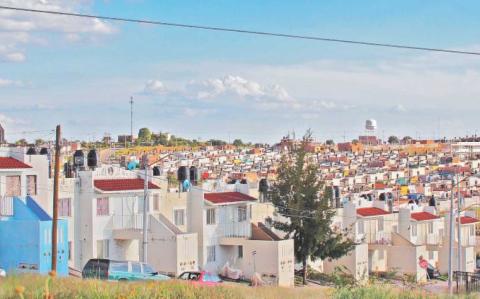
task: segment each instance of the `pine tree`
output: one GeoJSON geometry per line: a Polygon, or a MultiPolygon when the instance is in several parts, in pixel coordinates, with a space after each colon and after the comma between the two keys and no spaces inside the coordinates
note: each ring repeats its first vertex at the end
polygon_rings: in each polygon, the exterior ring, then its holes
{"type": "Polygon", "coordinates": [[[277,182],[273,186],[271,193],[272,202],[280,215],[287,218],[288,222],[272,221],[273,227],[286,233],[285,238],[294,238],[295,258],[303,264],[303,284],[306,284],[307,270],[307,261],[316,259],[339,258],[343,256],[353,249],[355,243],[347,237],[346,233],[338,232],[332,228],[332,219],[336,212],[334,206],[330,205],[331,195],[324,191],[324,183],[317,178],[318,168],[317,163],[307,163],[307,154],[305,147],[311,140],[312,131],[308,130],[300,145],[291,147],[289,151],[282,159],[278,172],[277,182]]]}

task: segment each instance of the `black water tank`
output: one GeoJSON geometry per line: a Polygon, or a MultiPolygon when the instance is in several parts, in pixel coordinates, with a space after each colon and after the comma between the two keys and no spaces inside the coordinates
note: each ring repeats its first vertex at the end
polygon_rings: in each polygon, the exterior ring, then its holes
{"type": "Polygon", "coordinates": [[[268,190],[268,182],[266,178],[262,178],[259,182],[259,192],[267,192],[268,190]]]}
{"type": "Polygon", "coordinates": [[[43,147],[42,149],[41,147],[40,154],[41,155],[48,155],[49,153],[49,149],[45,147],[43,147]]]}
{"type": "Polygon", "coordinates": [[[95,149],[93,149],[89,151],[87,155],[87,166],[91,168],[91,169],[95,169],[98,165],[98,160],[97,153],[95,149]]]}
{"type": "Polygon", "coordinates": [[[31,147],[27,150],[26,154],[29,155],[36,155],[37,153],[36,149],[34,148],[36,147],[31,147]]]}
{"type": "Polygon", "coordinates": [[[69,163],[65,163],[64,166],[64,174],[66,178],[72,178],[73,176],[73,168],[71,164],[69,163]]]}
{"type": "Polygon", "coordinates": [[[177,172],[177,180],[181,182],[182,182],[188,179],[188,171],[186,166],[180,166],[177,172]]]}
{"type": "Polygon", "coordinates": [[[85,159],[84,152],[81,150],[76,150],[73,156],[73,163],[74,167],[84,167],[85,159]]]}
{"type": "Polygon", "coordinates": [[[154,166],[152,170],[153,170],[153,176],[160,176],[160,168],[158,166],[154,166]]]}
{"type": "Polygon", "coordinates": [[[192,184],[193,185],[197,185],[198,181],[198,172],[197,167],[193,166],[191,166],[189,170],[190,177],[190,181],[192,184]]]}

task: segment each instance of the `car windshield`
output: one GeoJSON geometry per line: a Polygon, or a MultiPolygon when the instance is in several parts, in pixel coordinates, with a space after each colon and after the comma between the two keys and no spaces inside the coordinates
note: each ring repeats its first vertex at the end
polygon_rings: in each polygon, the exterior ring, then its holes
{"type": "Polygon", "coordinates": [[[147,264],[143,264],[143,272],[147,274],[150,274],[158,272],[154,270],[151,266],[147,264]]]}

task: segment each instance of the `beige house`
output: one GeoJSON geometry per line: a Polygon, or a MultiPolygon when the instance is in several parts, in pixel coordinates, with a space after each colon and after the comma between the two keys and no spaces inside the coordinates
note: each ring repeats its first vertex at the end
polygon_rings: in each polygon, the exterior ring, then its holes
{"type": "Polygon", "coordinates": [[[215,273],[228,274],[234,272],[235,276],[250,279],[256,274],[260,276],[263,281],[283,286],[290,287],[294,285],[294,253],[293,240],[282,240],[277,236],[262,223],[252,224],[252,206],[257,204],[257,199],[245,193],[239,192],[249,190],[244,188],[238,191],[224,192],[207,192],[199,188],[193,188],[188,194],[187,202],[188,220],[188,231],[198,234],[199,268],[215,273]]]}
{"type": "MultiPolygon", "coordinates": [[[[475,250],[478,245],[475,232],[475,227],[480,221],[480,220],[476,218],[475,212],[469,211],[464,211],[460,218],[461,237],[459,243],[458,232],[458,218],[456,217],[454,232],[454,257],[452,262],[452,266],[454,270],[470,272],[474,272],[476,268],[476,254],[475,250]],[[458,258],[460,258],[460,266],[458,263],[458,258]]],[[[444,241],[440,251],[439,268],[442,273],[448,273],[449,241],[449,230],[446,228],[444,241]]],[[[445,218],[445,227],[449,227],[449,214],[445,218]]]]}
{"type": "Polygon", "coordinates": [[[439,263],[439,251],[443,243],[444,232],[443,219],[436,215],[433,207],[424,207],[412,206],[399,209],[398,220],[398,230],[392,234],[392,244],[388,248],[388,266],[389,270],[394,270],[400,274],[406,274],[414,276],[417,281],[425,281],[427,277],[426,269],[422,268],[419,262],[426,259],[433,267],[438,267],[439,263]]]}

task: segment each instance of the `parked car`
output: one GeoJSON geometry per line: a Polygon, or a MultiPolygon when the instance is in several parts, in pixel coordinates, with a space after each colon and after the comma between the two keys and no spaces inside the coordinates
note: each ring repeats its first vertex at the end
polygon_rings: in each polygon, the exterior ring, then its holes
{"type": "Polygon", "coordinates": [[[126,281],[149,280],[168,280],[170,277],[160,274],[147,264],[138,262],[128,261],[118,261],[106,259],[90,259],[82,270],[82,278],[87,278],[117,281],[126,281]]]}
{"type": "Polygon", "coordinates": [[[6,271],[5,270],[0,268],[0,277],[6,277],[6,271]]]}
{"type": "Polygon", "coordinates": [[[438,279],[440,277],[440,273],[439,272],[435,267],[430,264],[428,264],[427,269],[426,268],[427,274],[429,279],[438,279]]]}
{"type": "Polygon", "coordinates": [[[192,271],[188,272],[184,272],[177,278],[179,279],[188,281],[194,284],[209,286],[213,286],[221,284],[223,282],[218,275],[203,271],[192,271]]]}

